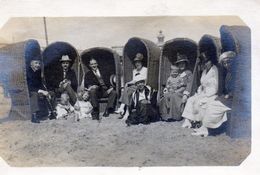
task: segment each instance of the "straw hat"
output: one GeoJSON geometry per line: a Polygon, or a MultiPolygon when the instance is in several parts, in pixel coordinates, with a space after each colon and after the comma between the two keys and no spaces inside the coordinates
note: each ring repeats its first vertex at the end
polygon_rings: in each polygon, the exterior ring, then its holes
{"type": "Polygon", "coordinates": [[[60,62],[66,61],[70,61],[68,62],[72,61],[69,57],[68,55],[63,55],[61,59],[60,58],[60,62]]]}
{"type": "Polygon", "coordinates": [[[113,73],[110,77],[110,84],[113,86],[111,87],[116,87],[116,75],[114,74],[113,73]]]}

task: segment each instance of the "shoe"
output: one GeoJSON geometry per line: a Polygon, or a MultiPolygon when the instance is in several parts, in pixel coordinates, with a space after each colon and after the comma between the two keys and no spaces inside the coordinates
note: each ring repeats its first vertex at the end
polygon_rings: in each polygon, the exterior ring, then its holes
{"type": "Polygon", "coordinates": [[[105,110],[105,112],[103,114],[104,117],[109,117],[110,112],[108,111],[110,110],[105,110]]]}
{"type": "Polygon", "coordinates": [[[57,114],[55,113],[57,112],[51,112],[50,114],[49,112],[48,118],[51,120],[56,119],[57,114]]]}
{"type": "Polygon", "coordinates": [[[185,119],[183,124],[182,125],[183,128],[191,128],[192,124],[191,123],[188,119],[185,119]]]}
{"type": "Polygon", "coordinates": [[[203,126],[197,129],[196,130],[195,132],[191,133],[191,135],[198,136],[207,137],[209,133],[208,134],[208,129],[205,127],[203,126]]]}
{"type": "Polygon", "coordinates": [[[35,114],[32,114],[31,122],[34,123],[40,123],[40,121],[37,116],[37,114],[33,113],[35,114]]]}

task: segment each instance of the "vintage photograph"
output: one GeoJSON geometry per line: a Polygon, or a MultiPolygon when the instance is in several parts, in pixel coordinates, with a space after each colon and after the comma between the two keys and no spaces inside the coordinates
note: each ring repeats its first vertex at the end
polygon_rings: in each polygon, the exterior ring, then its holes
{"type": "Polygon", "coordinates": [[[251,152],[251,30],[238,16],[163,16],[143,17],[12,17],[0,29],[0,157],[13,167],[154,167],[163,166],[167,167],[178,166],[239,166],[251,152]]]}

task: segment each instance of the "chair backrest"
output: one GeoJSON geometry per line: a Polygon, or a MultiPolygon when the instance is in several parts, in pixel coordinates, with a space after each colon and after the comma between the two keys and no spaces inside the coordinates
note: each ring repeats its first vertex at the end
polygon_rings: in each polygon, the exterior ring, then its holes
{"type": "Polygon", "coordinates": [[[5,89],[9,94],[11,98],[12,103],[11,110],[8,117],[15,119],[20,119],[27,120],[31,118],[30,102],[29,97],[29,93],[26,76],[26,70],[30,64],[30,60],[35,57],[41,57],[41,52],[39,43],[35,40],[28,40],[23,42],[11,44],[1,48],[0,51],[0,62],[3,64],[0,64],[1,75],[1,79],[4,80],[4,84],[7,89],[5,89]]]}
{"type": "Polygon", "coordinates": [[[99,68],[102,70],[104,78],[103,76],[103,78],[106,84],[110,84],[110,79],[111,75],[116,75],[116,90],[119,95],[120,93],[120,86],[121,82],[120,65],[119,55],[116,52],[109,48],[101,47],[94,47],[96,48],[92,48],[84,50],[80,55],[81,63],[82,69],[81,67],[83,77],[82,79],[81,86],[84,87],[84,77],[86,72],[89,71],[88,65],[91,58],[93,58],[97,60],[99,68]]]}
{"type": "Polygon", "coordinates": [[[76,49],[70,44],[66,42],[63,42],[60,41],[52,43],[45,48],[43,52],[44,75],[44,76],[46,83],[46,85],[49,90],[54,90],[52,89],[57,88],[59,82],[57,82],[57,75],[59,75],[62,70],[60,60],[63,54],[64,55],[68,55],[71,60],[72,60],[72,64],[71,65],[76,74],[78,83],[81,82],[79,58],[79,56],[76,49]]]}
{"type": "Polygon", "coordinates": [[[193,72],[197,57],[198,57],[198,47],[196,42],[190,39],[186,38],[177,38],[170,40],[165,42],[165,43],[162,48],[160,59],[159,74],[159,80],[158,82],[159,86],[158,97],[160,97],[161,96],[168,77],[169,77],[170,73],[170,66],[174,64],[177,60],[177,54],[182,54],[186,55],[189,61],[187,68],[193,72]]]}
{"type": "Polygon", "coordinates": [[[158,83],[159,65],[160,49],[156,44],[149,40],[136,37],[133,37],[128,40],[124,47],[123,52],[123,69],[124,83],[131,81],[133,77],[132,76],[132,72],[134,68],[134,66],[133,61],[137,53],[142,53],[144,57],[143,65],[147,68],[148,72],[147,79],[147,84],[153,88],[154,89],[158,90],[158,83]]]}
{"type": "Polygon", "coordinates": [[[232,64],[231,71],[234,81],[233,80],[234,85],[232,106],[231,117],[229,118],[230,122],[228,123],[227,130],[227,134],[231,137],[237,138],[242,137],[251,138],[251,35],[250,28],[246,26],[221,26],[220,30],[222,46],[223,46],[223,51],[233,51],[237,53],[236,57],[233,59],[232,64]]]}

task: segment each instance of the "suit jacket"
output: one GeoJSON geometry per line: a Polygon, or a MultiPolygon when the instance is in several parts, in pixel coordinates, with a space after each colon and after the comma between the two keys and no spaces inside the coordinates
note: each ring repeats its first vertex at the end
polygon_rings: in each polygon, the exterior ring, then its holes
{"type": "Polygon", "coordinates": [[[41,71],[39,70],[35,72],[33,71],[31,67],[30,66],[27,70],[27,75],[26,73],[27,79],[27,81],[29,92],[38,92],[39,89],[44,89],[43,87],[41,75],[41,71]]]}
{"type": "MultiPolygon", "coordinates": [[[[57,73],[52,75],[51,80],[47,80],[46,78],[46,81],[50,89],[50,90],[54,91],[58,93],[59,91],[59,85],[62,80],[63,82],[63,72],[62,70],[57,73]]],[[[74,91],[77,92],[78,83],[77,80],[76,74],[74,70],[73,69],[69,69],[67,73],[66,74],[66,79],[71,81],[71,86],[74,91]]]]}
{"type": "Polygon", "coordinates": [[[102,88],[104,89],[102,90],[107,90],[108,88],[109,86],[110,88],[109,82],[109,78],[107,78],[107,76],[99,69],[101,76],[105,84],[105,86],[101,87],[101,85],[98,80],[98,79],[95,74],[91,70],[86,73],[84,79],[84,87],[87,88],[88,88],[93,85],[96,85],[102,88]]]}

